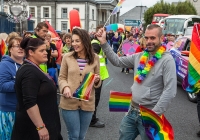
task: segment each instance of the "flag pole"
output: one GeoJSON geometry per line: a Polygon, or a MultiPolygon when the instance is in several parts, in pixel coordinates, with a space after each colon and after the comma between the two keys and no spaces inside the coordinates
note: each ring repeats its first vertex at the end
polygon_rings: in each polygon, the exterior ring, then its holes
{"type": "Polygon", "coordinates": [[[111,13],[104,25],[103,28],[104,28],[112,15],[112,13],[111,13]]]}
{"type": "Polygon", "coordinates": [[[196,28],[199,39],[200,38],[199,31],[196,23],[196,28]]]}

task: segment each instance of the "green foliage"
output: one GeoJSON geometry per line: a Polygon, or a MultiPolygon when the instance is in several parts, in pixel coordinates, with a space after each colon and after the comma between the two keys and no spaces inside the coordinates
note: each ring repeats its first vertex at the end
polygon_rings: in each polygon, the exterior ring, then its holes
{"type": "Polygon", "coordinates": [[[178,4],[177,5],[171,4],[167,2],[164,2],[164,0],[161,0],[147,10],[144,14],[144,20],[146,25],[151,24],[152,20],[154,14],[159,13],[175,15],[197,15],[197,11],[193,5],[189,2],[188,1],[182,2],[178,2],[178,4]]]}

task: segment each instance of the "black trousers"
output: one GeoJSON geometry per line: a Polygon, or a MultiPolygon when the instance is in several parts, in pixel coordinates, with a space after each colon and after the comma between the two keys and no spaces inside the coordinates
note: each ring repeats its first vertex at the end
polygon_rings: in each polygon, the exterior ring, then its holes
{"type": "Polygon", "coordinates": [[[197,111],[199,122],[200,125],[200,92],[198,93],[197,94],[197,111]]]}
{"type": "Polygon", "coordinates": [[[91,124],[95,124],[98,120],[96,116],[97,109],[100,99],[101,91],[103,83],[103,79],[101,84],[100,87],[95,89],[95,110],[92,117],[91,124]]]}

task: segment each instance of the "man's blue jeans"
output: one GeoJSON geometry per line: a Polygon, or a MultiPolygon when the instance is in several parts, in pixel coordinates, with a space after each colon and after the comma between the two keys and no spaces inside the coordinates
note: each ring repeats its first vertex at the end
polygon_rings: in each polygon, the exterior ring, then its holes
{"type": "Polygon", "coordinates": [[[119,140],[135,140],[136,137],[140,134],[142,140],[149,140],[149,139],[146,134],[145,131],[145,129],[143,125],[142,124],[142,119],[139,112],[135,110],[131,109],[130,109],[128,113],[123,119],[120,126],[120,136],[119,140]]]}
{"type": "Polygon", "coordinates": [[[93,112],[88,111],[84,111],[80,109],[76,110],[67,110],[61,109],[62,115],[66,125],[68,133],[68,140],[84,140],[85,138],[86,133],[88,129],[92,118],[93,112]]]}

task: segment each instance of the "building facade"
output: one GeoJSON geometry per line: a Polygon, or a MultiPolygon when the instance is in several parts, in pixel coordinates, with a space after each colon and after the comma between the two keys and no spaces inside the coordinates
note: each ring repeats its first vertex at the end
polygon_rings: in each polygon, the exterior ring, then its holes
{"type": "Polygon", "coordinates": [[[137,6],[135,7],[122,15],[119,17],[119,22],[123,24],[125,24],[125,20],[140,20],[143,24],[144,22],[144,14],[145,12],[148,8],[145,6],[137,6]]]}
{"type": "Polygon", "coordinates": [[[197,13],[200,17],[200,0],[186,0],[189,1],[193,4],[197,11],[197,13]]]}
{"type": "MultiPolygon", "coordinates": [[[[69,16],[69,12],[73,9],[75,9],[79,11],[81,25],[83,29],[85,29],[89,31],[95,31],[96,27],[99,25],[105,24],[105,23],[107,19],[110,15],[112,11],[117,4],[119,0],[26,0],[28,3],[28,15],[31,15],[31,21],[32,19],[35,23],[35,27],[36,26],[38,22],[47,21],[57,30],[64,31],[68,32],[69,27],[70,29],[69,16]]],[[[118,23],[119,19],[119,12],[117,15],[113,15],[110,19],[107,24],[114,23],[118,23]]]]}

